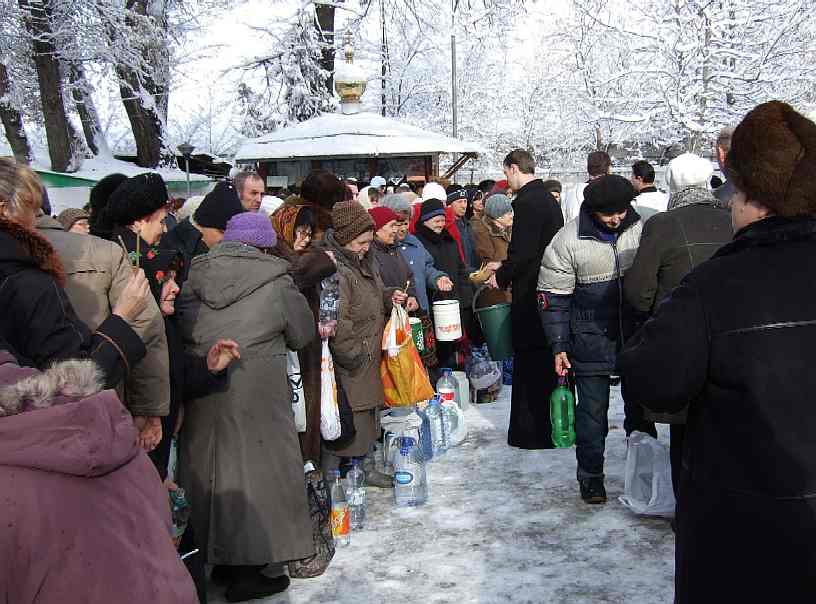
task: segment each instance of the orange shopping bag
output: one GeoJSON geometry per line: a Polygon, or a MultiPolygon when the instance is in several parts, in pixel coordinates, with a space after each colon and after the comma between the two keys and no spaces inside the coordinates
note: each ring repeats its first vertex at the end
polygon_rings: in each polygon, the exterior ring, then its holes
{"type": "Polygon", "coordinates": [[[380,373],[384,388],[386,405],[390,407],[407,406],[432,398],[434,394],[429,378],[412,338],[408,314],[401,306],[395,304],[390,319],[385,328],[382,347],[384,352],[380,367],[380,373]]]}

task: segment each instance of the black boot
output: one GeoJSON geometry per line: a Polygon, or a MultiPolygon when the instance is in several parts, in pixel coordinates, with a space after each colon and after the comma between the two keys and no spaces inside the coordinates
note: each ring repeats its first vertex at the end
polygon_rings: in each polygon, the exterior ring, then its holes
{"type": "Polygon", "coordinates": [[[225,592],[225,597],[228,602],[242,602],[254,599],[265,598],[284,591],[289,587],[290,581],[289,577],[285,574],[272,578],[267,577],[262,574],[263,566],[234,566],[234,578],[225,592]]]}
{"type": "Polygon", "coordinates": [[[579,481],[581,497],[587,504],[605,504],[607,501],[607,495],[605,489],[603,478],[588,478],[579,481]]]}

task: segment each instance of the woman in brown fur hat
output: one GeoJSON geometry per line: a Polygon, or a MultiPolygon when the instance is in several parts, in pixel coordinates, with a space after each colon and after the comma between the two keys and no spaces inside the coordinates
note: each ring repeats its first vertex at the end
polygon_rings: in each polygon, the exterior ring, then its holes
{"type": "Polygon", "coordinates": [[[619,361],[629,400],[657,412],[677,412],[689,403],[687,432],[677,505],[676,604],[707,602],[812,602],[816,593],[816,407],[813,403],[816,381],[812,352],[816,339],[816,216],[816,125],[783,102],[773,101],[754,108],[736,129],[725,168],[737,191],[730,200],[735,239],[690,273],[627,346],[619,361]]]}

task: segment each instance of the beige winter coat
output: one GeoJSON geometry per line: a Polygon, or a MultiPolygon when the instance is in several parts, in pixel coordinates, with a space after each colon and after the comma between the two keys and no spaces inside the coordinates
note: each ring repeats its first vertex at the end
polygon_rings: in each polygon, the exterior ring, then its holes
{"type": "MultiPolygon", "coordinates": [[[[67,280],[65,290],[78,317],[93,331],[110,315],[131,274],[130,263],[121,248],[113,243],[97,237],[66,232],[59,222],[48,216],[41,216],[37,223],[38,230],[54,247],[63,264],[67,280]]],[[[169,414],[170,390],[168,351],[162,315],[153,297],[149,295],[147,307],[130,325],[143,341],[147,350],[146,356],[133,368],[124,385],[124,399],[127,407],[133,416],[165,416],[169,414]]]]}

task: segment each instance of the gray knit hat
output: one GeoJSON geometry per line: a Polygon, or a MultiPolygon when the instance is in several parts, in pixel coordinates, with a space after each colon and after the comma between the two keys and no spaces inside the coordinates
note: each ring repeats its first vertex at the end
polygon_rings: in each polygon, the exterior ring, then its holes
{"type": "Polygon", "coordinates": [[[484,212],[491,218],[496,219],[513,210],[510,198],[505,195],[496,193],[490,196],[485,204],[484,212]]]}
{"type": "Polygon", "coordinates": [[[84,219],[89,219],[90,215],[89,213],[82,209],[74,208],[67,208],[58,215],[57,219],[63,226],[64,230],[69,231],[72,226],[78,221],[84,219]]]}

